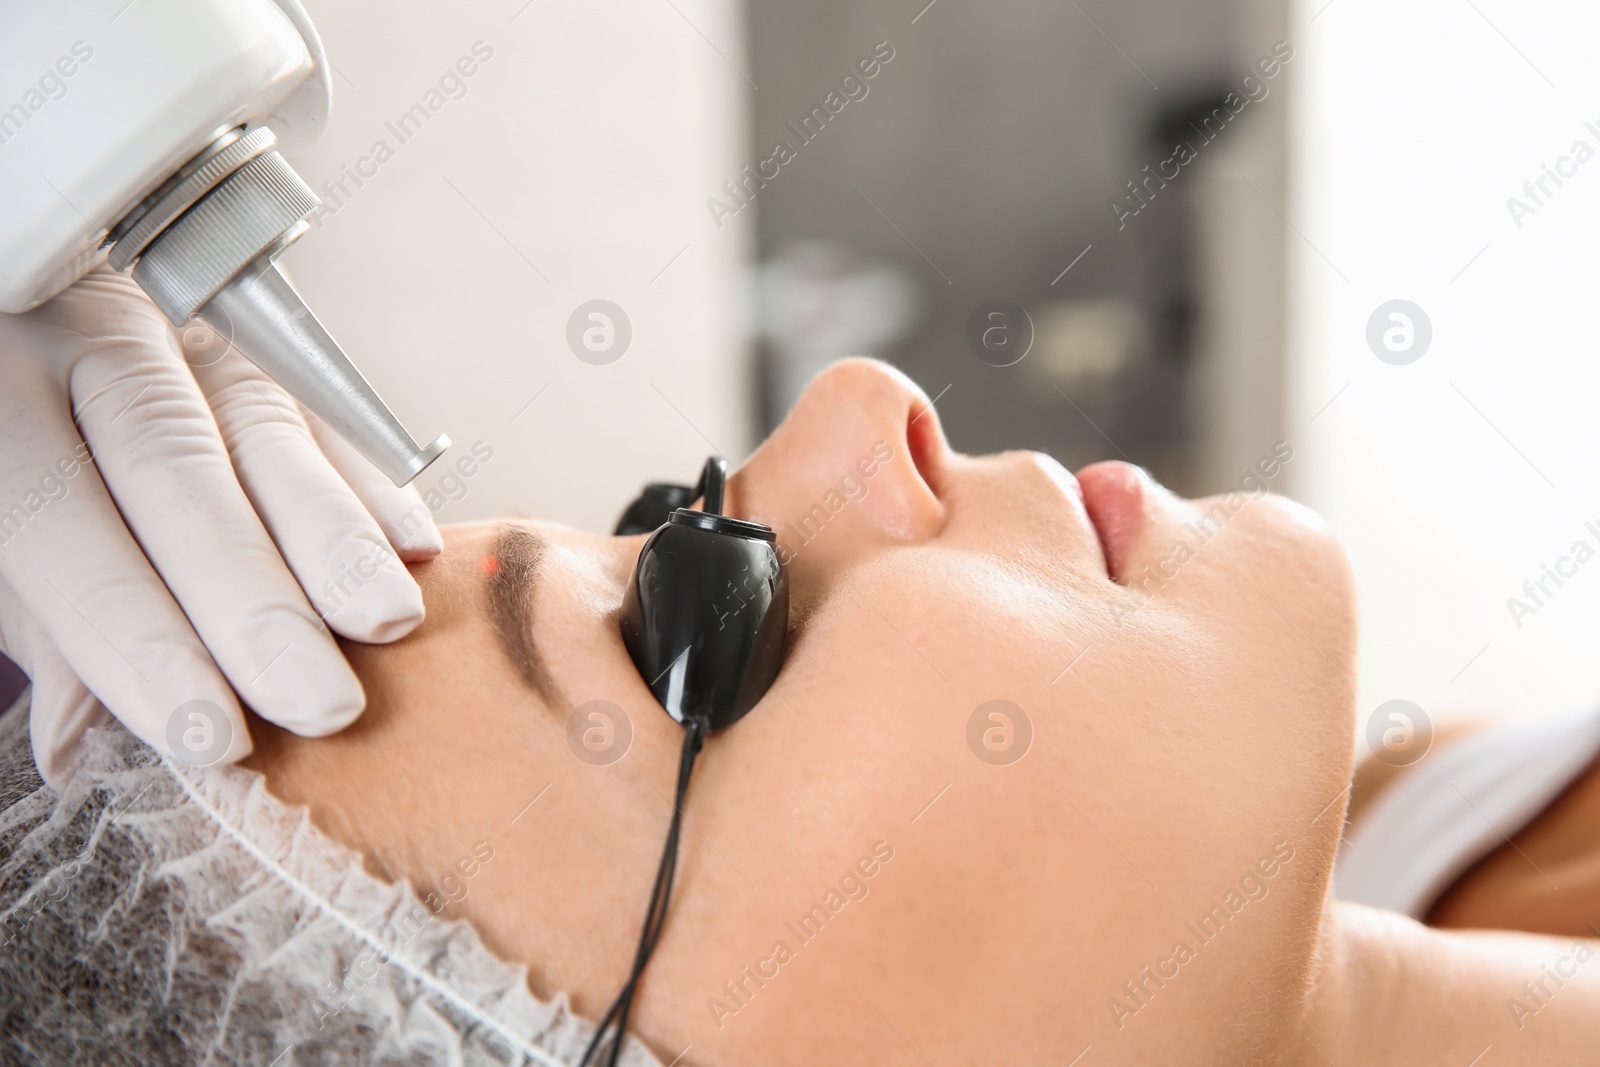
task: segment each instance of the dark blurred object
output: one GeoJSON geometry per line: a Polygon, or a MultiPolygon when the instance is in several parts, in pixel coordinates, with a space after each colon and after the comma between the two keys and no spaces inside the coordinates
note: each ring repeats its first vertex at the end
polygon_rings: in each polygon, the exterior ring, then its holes
{"type": "Polygon", "coordinates": [[[653,532],[665,523],[673,510],[690,506],[697,492],[689,486],[663,483],[653,483],[646,486],[638,497],[627,508],[618,521],[613,535],[626,536],[653,532]]]}
{"type": "Polygon", "coordinates": [[[29,679],[18,666],[3,654],[0,654],[0,714],[11,707],[29,683],[29,679]]]}
{"type": "Polygon", "coordinates": [[[1022,447],[1049,452],[1071,467],[1106,458],[1132,460],[1183,493],[1205,489],[1271,444],[1280,419],[1281,280],[1284,251],[1280,233],[1287,101],[1281,76],[1259,105],[1215,111],[1287,30],[1287,0],[1019,0],[1003,5],[903,4],[889,0],[751,0],[752,161],[758,164],[786,142],[795,154],[751,194],[764,279],[798,247],[831,246],[838,261],[893,265],[911,280],[920,296],[915,323],[881,343],[862,342],[843,327],[859,321],[849,275],[788,302],[817,312],[801,346],[767,322],[772,293],[762,292],[761,406],[770,430],[792,402],[795,382],[825,359],[869,353],[897,364],[936,398],[941,421],[956,447],[973,452],[1022,447]],[[1032,347],[1014,364],[973,353],[968,338],[970,317],[997,300],[1021,306],[1033,324],[1032,347]],[[891,53],[868,80],[840,81],[866,57],[891,53]],[[1182,140],[1199,146],[1192,162],[1157,176],[1182,140]],[[1218,362],[1217,347],[1238,353],[1218,362]]]}

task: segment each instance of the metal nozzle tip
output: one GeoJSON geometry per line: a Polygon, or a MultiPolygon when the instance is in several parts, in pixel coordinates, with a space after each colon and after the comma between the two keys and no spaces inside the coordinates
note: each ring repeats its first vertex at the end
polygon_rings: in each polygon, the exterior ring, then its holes
{"type": "Polygon", "coordinates": [[[409,468],[409,473],[405,473],[402,480],[397,480],[396,485],[402,485],[408,484],[413,480],[429,466],[451,446],[450,438],[444,434],[440,434],[434,441],[416,453],[409,468]]]}
{"type": "Polygon", "coordinates": [[[416,443],[266,255],[219,290],[198,314],[301,403],[337,431],[398,487],[409,483],[451,445],[448,436],[441,435],[425,448],[416,443]]]}

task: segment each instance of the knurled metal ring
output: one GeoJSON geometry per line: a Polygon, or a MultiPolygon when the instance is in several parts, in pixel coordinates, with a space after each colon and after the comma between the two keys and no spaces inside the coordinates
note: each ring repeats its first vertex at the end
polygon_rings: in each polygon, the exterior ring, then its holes
{"type": "Polygon", "coordinates": [[[174,325],[182,325],[247,265],[264,252],[282,244],[286,235],[304,233],[304,221],[320,206],[315,194],[274,150],[247,163],[219,185],[154,241],[133,268],[132,276],[174,325]]]}
{"type": "Polygon", "coordinates": [[[174,187],[144,214],[112,247],[108,256],[108,265],[119,271],[127,271],[164,230],[222,182],[248,163],[273,149],[278,140],[268,127],[260,126],[248,132],[219,151],[174,187]]]}

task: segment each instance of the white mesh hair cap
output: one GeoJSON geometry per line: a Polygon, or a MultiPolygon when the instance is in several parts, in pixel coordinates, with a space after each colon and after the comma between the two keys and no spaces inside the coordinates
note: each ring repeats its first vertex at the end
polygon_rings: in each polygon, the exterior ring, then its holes
{"type": "MultiPolygon", "coordinates": [[[[260,774],[236,768],[195,769],[165,760],[115,723],[89,731],[82,763],[59,792],[41,782],[32,759],[25,705],[0,716],[0,1062],[22,1064],[247,1064],[274,1067],[345,1064],[446,1065],[577,1064],[594,1028],[571,1013],[565,993],[546,1003],[530,993],[525,969],[494,957],[469,924],[436,917],[407,885],[385,883],[365,871],[360,856],[314,828],[303,808],[285,806],[267,793],[260,774]]],[[[660,1067],[643,1045],[633,1040],[622,1060],[633,1067],[660,1067]]]]}

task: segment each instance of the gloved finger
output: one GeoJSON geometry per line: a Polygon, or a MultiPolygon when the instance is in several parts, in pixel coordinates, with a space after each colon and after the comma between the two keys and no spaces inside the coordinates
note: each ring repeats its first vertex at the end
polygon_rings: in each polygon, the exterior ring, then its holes
{"type": "Polygon", "coordinates": [[[43,681],[49,706],[67,708],[66,718],[52,720],[40,756],[41,766],[52,770],[57,746],[71,746],[78,706],[74,699],[49,696],[64,690],[52,684],[51,651],[141,739],[162,751],[174,752],[169,729],[177,719],[198,709],[212,720],[212,743],[186,757],[197,763],[238,760],[251,752],[250,738],[235,696],[188,621],[127,530],[71,420],[69,404],[51,368],[28,347],[39,342],[68,343],[69,339],[38,337],[39,326],[0,315],[0,425],[6,433],[0,459],[0,574],[7,583],[0,601],[7,652],[38,682],[43,681]]]}
{"type": "Polygon", "coordinates": [[[61,788],[75,765],[85,732],[92,726],[108,724],[110,717],[104,708],[72,670],[49,637],[20,602],[15,592],[0,579],[0,637],[7,651],[29,677],[28,708],[32,748],[41,777],[54,788],[61,788]]]}
{"type": "Polygon", "coordinates": [[[112,272],[94,272],[38,310],[77,328],[83,340],[69,376],[79,427],[128,526],[241,698],[263,717],[305,736],[321,736],[346,727],[361,712],[365,700],[358,680],[299,588],[240,486],[205,399],[171,342],[167,324],[130,279],[112,272]]]}
{"type": "Polygon", "coordinates": [[[309,412],[304,412],[305,418],[316,440],[329,461],[365,505],[404,562],[420,562],[437,556],[443,549],[442,538],[427,507],[413,485],[398,487],[326,423],[309,412]]]}
{"type": "Polygon", "coordinates": [[[29,706],[31,743],[39,773],[46,783],[60,790],[79,761],[86,732],[92,727],[108,725],[112,718],[99,701],[77,677],[53,644],[35,658],[35,673],[30,676],[29,706]]]}
{"type": "Polygon", "coordinates": [[[425,617],[421,590],[392,549],[377,522],[317,446],[294,401],[273,380],[213,335],[206,342],[188,327],[179,336],[195,379],[208,401],[244,492],[320,616],[334,631],[350,639],[383,643],[410,633],[425,617]]]}
{"type": "Polygon", "coordinates": [[[71,669],[54,644],[5,581],[0,578],[0,647],[29,675],[28,706],[32,747],[41,777],[51,786],[60,789],[76,761],[77,751],[87,728],[110,721],[107,713],[71,669]]]}

